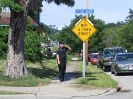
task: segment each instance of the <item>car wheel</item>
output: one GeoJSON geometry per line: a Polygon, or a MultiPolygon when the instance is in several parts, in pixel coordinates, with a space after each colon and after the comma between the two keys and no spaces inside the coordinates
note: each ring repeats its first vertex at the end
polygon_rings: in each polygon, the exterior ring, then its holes
{"type": "Polygon", "coordinates": [[[107,71],[105,66],[103,66],[103,71],[106,72],[107,71]]]}
{"type": "Polygon", "coordinates": [[[111,74],[114,74],[114,72],[111,67],[111,74]]]}
{"type": "Polygon", "coordinates": [[[115,76],[118,76],[118,74],[115,70],[115,76]]]}
{"type": "Polygon", "coordinates": [[[99,68],[99,66],[100,65],[96,64],[96,67],[99,68]]]}

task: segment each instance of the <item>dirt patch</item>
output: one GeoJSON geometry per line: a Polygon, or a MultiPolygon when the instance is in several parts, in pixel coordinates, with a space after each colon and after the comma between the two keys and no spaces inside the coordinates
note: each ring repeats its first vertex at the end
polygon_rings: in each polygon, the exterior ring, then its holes
{"type": "Polygon", "coordinates": [[[38,87],[46,86],[50,84],[49,83],[45,83],[45,84],[40,82],[37,86],[38,87]]]}
{"type": "Polygon", "coordinates": [[[120,90],[119,93],[127,93],[131,92],[131,90],[120,90]]]}

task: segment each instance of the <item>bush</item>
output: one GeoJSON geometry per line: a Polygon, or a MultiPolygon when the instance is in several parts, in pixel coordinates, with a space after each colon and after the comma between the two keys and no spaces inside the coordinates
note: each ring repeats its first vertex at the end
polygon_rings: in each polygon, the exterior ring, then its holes
{"type": "Polygon", "coordinates": [[[0,27],[0,59],[6,59],[7,48],[8,36],[8,28],[0,27]]]}
{"type": "Polygon", "coordinates": [[[40,61],[43,59],[43,56],[41,52],[41,43],[40,45],[41,39],[39,35],[35,30],[34,32],[32,26],[28,20],[27,22],[27,26],[25,34],[24,45],[24,55],[26,60],[29,60],[33,62],[40,61]]]}

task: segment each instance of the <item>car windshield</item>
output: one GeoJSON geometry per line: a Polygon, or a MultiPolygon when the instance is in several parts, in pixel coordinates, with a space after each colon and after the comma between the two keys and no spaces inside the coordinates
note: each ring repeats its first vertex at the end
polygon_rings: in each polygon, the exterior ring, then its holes
{"type": "Polygon", "coordinates": [[[123,53],[124,52],[122,48],[108,48],[110,49],[106,49],[104,50],[104,54],[112,54],[119,53],[123,53]]]}
{"type": "Polygon", "coordinates": [[[117,60],[118,61],[129,60],[133,60],[133,54],[125,54],[121,55],[117,55],[116,61],[117,60]]]}
{"type": "Polygon", "coordinates": [[[94,55],[94,58],[98,58],[98,55],[94,55]]]}
{"type": "Polygon", "coordinates": [[[89,55],[91,53],[97,53],[97,51],[93,50],[94,51],[89,51],[89,55]]]}

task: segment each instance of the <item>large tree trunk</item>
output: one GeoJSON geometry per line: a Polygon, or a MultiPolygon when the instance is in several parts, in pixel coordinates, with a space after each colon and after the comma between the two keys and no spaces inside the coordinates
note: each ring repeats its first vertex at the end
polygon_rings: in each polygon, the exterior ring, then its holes
{"type": "Polygon", "coordinates": [[[29,9],[29,5],[31,1],[32,0],[19,0],[19,3],[23,4],[24,7],[25,5],[25,9],[22,11],[16,12],[12,10],[11,11],[10,24],[9,28],[8,41],[8,49],[7,54],[6,67],[4,73],[5,76],[9,76],[11,78],[17,78],[21,77],[25,75],[26,77],[28,74],[28,73],[24,60],[24,36],[26,27],[27,15],[29,9]]]}

